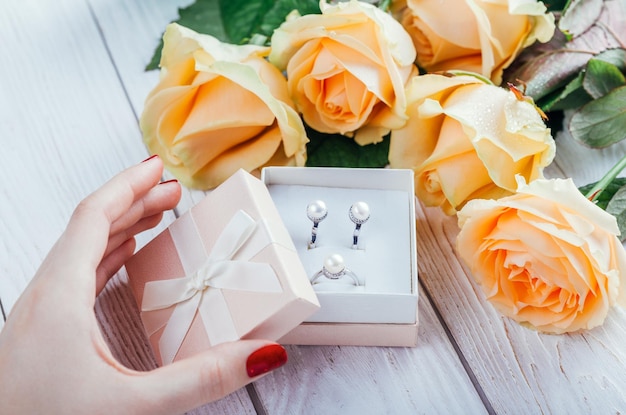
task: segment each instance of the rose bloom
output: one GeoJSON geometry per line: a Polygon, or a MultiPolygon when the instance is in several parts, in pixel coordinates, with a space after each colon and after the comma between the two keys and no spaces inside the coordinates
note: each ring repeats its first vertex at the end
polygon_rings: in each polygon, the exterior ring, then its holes
{"type": "Polygon", "coordinates": [[[545,42],[550,41],[555,29],[554,16],[546,11],[545,5],[541,2],[533,0],[407,0],[400,19],[403,25],[410,34],[417,49],[417,64],[429,72],[457,69],[476,72],[490,79],[496,84],[500,84],[503,70],[510,65],[523,49],[536,41],[545,42]]]}
{"type": "Polygon", "coordinates": [[[378,142],[392,129],[400,127],[406,120],[404,91],[405,83],[415,71],[415,50],[410,37],[402,27],[392,16],[369,4],[354,0],[330,6],[324,1],[320,2],[321,14],[292,17],[275,30],[271,40],[272,49],[269,60],[282,70],[286,69],[290,94],[307,124],[319,132],[351,135],[356,132],[355,141],[362,145],[378,142]]]}
{"type": "Polygon", "coordinates": [[[497,200],[472,200],[457,214],[461,229],[457,241],[458,252],[487,297],[500,312],[522,324],[544,332],[560,333],[592,328],[602,324],[612,304],[626,305],[626,293],[624,289],[626,266],[626,257],[622,244],[616,236],[619,232],[615,218],[584,197],[570,179],[536,180],[528,185],[521,179],[517,194],[497,200]]]}
{"type": "Polygon", "coordinates": [[[239,46],[222,43],[210,36],[199,34],[175,23],[166,28],[162,53],[160,82],[148,96],[140,122],[144,141],[151,153],[160,155],[166,167],[185,185],[192,188],[209,189],[217,186],[240,168],[253,172],[267,165],[305,165],[307,139],[303,124],[288,96],[285,76],[264,58],[269,52],[269,48],[250,45],[239,46]]]}
{"type": "Polygon", "coordinates": [[[545,125],[536,107],[530,102],[518,98],[509,90],[485,83],[477,77],[468,75],[450,76],[429,74],[414,77],[407,89],[407,113],[410,118],[405,127],[392,131],[389,155],[390,167],[414,169],[415,175],[415,193],[426,206],[439,206],[448,214],[453,214],[469,200],[476,198],[498,198],[514,192],[517,187],[515,176],[522,175],[528,182],[543,176],[543,168],[552,162],[555,152],[555,145],[549,129],[545,125]]]}

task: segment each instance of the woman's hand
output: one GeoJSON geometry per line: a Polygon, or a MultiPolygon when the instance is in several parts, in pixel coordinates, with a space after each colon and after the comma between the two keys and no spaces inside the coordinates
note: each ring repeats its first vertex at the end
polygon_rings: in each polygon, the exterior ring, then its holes
{"type": "Polygon", "coordinates": [[[203,353],[148,372],[139,372],[125,367],[115,360],[101,335],[94,312],[95,298],[109,280],[135,251],[135,234],[158,225],[165,210],[172,209],[179,201],[181,194],[180,185],[175,181],[159,183],[164,166],[158,157],[153,157],[122,172],[80,203],[73,214],[67,227],[12,310],[0,335],[0,413],[20,414],[49,413],[166,414],[181,413],[222,397],[242,387],[260,375],[284,364],[287,359],[286,351],[276,343],[260,340],[248,340],[218,345],[203,353]]]}

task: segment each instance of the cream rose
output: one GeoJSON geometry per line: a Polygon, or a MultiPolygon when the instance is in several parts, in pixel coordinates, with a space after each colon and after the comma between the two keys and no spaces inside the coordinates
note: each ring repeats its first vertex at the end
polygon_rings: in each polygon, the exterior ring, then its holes
{"type": "Polygon", "coordinates": [[[467,201],[476,198],[497,198],[514,192],[517,186],[515,175],[522,175],[528,182],[543,176],[543,168],[552,162],[555,152],[555,145],[549,129],[545,125],[535,106],[528,101],[518,99],[513,92],[484,82],[477,77],[468,75],[450,76],[429,74],[414,77],[407,89],[407,113],[411,119],[403,128],[392,131],[389,156],[390,167],[414,169],[416,195],[428,206],[439,206],[448,214],[453,214],[467,201]]]}
{"type": "Polygon", "coordinates": [[[378,142],[392,129],[402,126],[406,120],[404,91],[405,83],[416,70],[414,65],[415,50],[409,35],[393,17],[372,5],[354,0],[330,6],[323,0],[319,3],[322,15],[305,15],[290,19],[275,30],[271,40],[272,49],[269,60],[282,70],[286,69],[290,94],[306,123],[316,130],[325,133],[355,134],[355,140],[362,145],[378,142]]]}
{"type": "Polygon", "coordinates": [[[546,13],[546,7],[542,2],[530,0],[407,0],[401,19],[402,24],[411,35],[417,50],[417,64],[430,72],[456,69],[476,72],[500,84],[503,70],[510,65],[523,49],[536,41],[545,42],[550,40],[554,32],[554,16],[550,13],[546,13]]]}
{"type": "Polygon", "coordinates": [[[287,83],[284,75],[264,58],[269,52],[268,48],[250,45],[242,46],[225,44],[210,36],[200,34],[176,24],[171,24],[166,29],[162,54],[160,81],[147,97],[140,123],[145,143],[151,153],[160,155],[166,167],[185,185],[192,188],[209,189],[218,185],[240,168],[252,172],[266,165],[304,165],[306,157],[306,144],[308,140],[301,119],[293,107],[287,92],[287,83]]]}
{"type": "Polygon", "coordinates": [[[615,218],[584,197],[577,189],[571,179],[535,180],[527,186],[521,177],[517,194],[497,200],[472,200],[457,214],[461,229],[457,241],[458,252],[489,300],[502,313],[518,322],[544,332],[560,333],[592,328],[602,324],[612,304],[626,305],[626,292],[624,288],[626,268],[626,256],[622,245],[616,236],[619,232],[615,218]]]}

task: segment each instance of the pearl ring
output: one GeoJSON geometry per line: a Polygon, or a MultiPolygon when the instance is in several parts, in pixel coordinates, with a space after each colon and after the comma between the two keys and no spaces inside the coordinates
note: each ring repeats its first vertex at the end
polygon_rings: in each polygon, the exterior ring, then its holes
{"type": "Polygon", "coordinates": [[[325,260],[322,269],[311,277],[311,284],[315,285],[321,282],[320,279],[323,278],[330,280],[338,280],[344,277],[349,277],[351,285],[360,286],[359,281],[356,275],[346,267],[342,256],[338,254],[330,254],[325,260]]]}
{"type": "Polygon", "coordinates": [[[316,243],[318,226],[321,221],[327,217],[328,211],[325,203],[319,199],[308,204],[306,210],[307,216],[313,223],[310,240],[308,244],[309,249],[312,249],[316,247],[316,243]]]}

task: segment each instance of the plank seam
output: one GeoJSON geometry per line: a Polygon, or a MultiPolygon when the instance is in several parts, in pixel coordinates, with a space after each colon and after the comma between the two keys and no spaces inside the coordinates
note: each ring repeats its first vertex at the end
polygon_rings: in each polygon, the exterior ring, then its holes
{"type": "Polygon", "coordinates": [[[101,26],[95,13],[92,6],[90,1],[87,1],[87,7],[97,29],[108,57],[112,65],[118,80],[122,89],[127,102],[137,123],[139,122],[139,118],[132,104],[132,101],[116,64],[116,63],[101,26]]]}
{"type": "Polygon", "coordinates": [[[251,384],[246,385],[246,389],[250,398],[252,404],[257,414],[258,415],[267,415],[267,412],[265,408],[253,383],[249,383],[251,384]]]}
{"type": "Polygon", "coordinates": [[[474,387],[487,411],[491,415],[495,415],[496,412],[491,404],[464,355],[463,354],[451,331],[437,307],[430,293],[424,284],[423,284],[420,279],[419,284],[425,295],[431,305],[436,317],[450,342],[463,367],[474,387]]]}
{"type": "Polygon", "coordinates": [[[6,321],[6,315],[2,302],[1,297],[0,300],[0,311],[2,315],[3,321],[7,322],[6,321]]]}
{"type": "MultiPolygon", "coordinates": [[[[125,97],[139,128],[139,117],[132,103],[130,96],[114,58],[103,31],[96,14],[91,5],[90,1],[87,1],[87,6],[93,21],[97,29],[110,62],[114,69],[117,78],[123,91],[125,97]]],[[[178,208],[175,207],[172,211],[175,218],[181,217],[178,208]]],[[[161,181],[165,180],[165,176],[161,176],[161,181]]]]}

